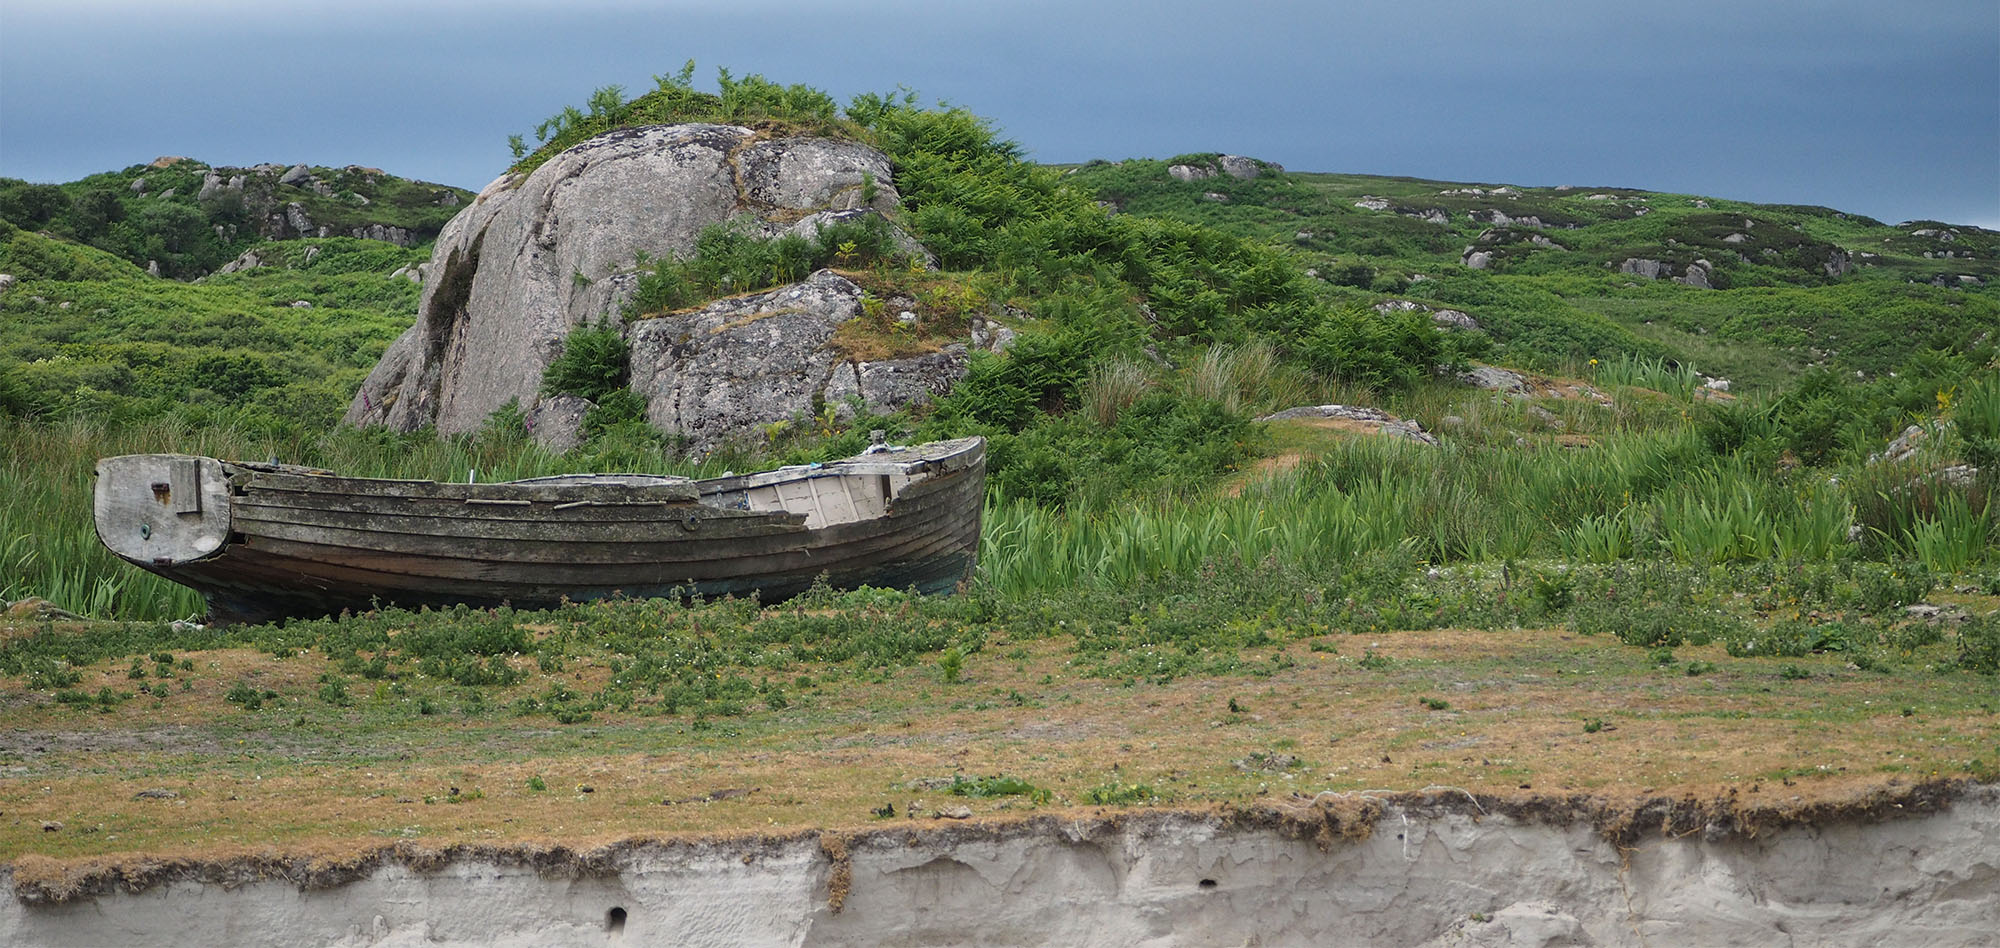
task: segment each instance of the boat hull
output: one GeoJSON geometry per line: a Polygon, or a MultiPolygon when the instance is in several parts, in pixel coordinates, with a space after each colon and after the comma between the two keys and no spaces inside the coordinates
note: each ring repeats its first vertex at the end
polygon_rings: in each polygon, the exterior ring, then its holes
{"type": "Polygon", "coordinates": [[[203,593],[213,623],[254,622],[362,611],[386,605],[548,608],[566,602],[611,598],[756,596],[767,603],[797,596],[822,578],[833,588],[873,586],[942,594],[967,582],[976,563],[984,488],[984,441],[968,439],[871,454],[829,464],[699,481],[641,476],[581,476],[495,484],[461,484],[338,477],[325,473],[177,455],[132,455],[99,461],[95,516],[99,537],[122,559],[203,593]]]}

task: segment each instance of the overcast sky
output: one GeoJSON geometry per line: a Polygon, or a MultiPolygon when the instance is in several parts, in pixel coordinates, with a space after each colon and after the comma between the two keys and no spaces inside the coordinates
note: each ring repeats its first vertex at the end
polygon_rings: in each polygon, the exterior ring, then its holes
{"type": "Polygon", "coordinates": [[[0,6],[0,175],[54,183],[178,154],[228,166],[270,162],[376,166],[394,174],[479,189],[510,162],[505,139],[610,83],[637,94],[694,57],[698,86],[713,89],[714,67],[818,86],[838,97],[905,86],[985,115],[1038,159],[1055,163],[1222,150],[1280,162],[1291,170],[1370,173],[1523,185],[1627,186],[1766,202],[1822,204],[1892,222],[1927,217],[2000,229],[2000,4],[1992,0],[1690,0],[1642,5],[1625,0],[1467,0],[1048,2],[681,0],[438,0],[181,0],[8,0],[0,6]]]}

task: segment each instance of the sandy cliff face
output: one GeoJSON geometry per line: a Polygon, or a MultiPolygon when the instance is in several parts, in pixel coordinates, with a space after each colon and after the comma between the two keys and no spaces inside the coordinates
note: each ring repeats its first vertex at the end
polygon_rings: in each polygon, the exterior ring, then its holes
{"type": "Polygon", "coordinates": [[[6,883],[0,910],[0,943],[47,945],[582,945],[1399,944],[1436,946],[1987,944],[2000,904],[2000,790],[1976,788],[1939,811],[1874,822],[1840,821],[1761,831],[1711,824],[1681,836],[1653,835],[1618,847],[1588,823],[1485,812],[1471,799],[1370,803],[1364,822],[1314,822],[1312,806],[1299,803],[1300,816],[1253,819],[1169,813],[880,830],[857,835],[694,843],[632,843],[557,859],[500,852],[384,859],[341,880],[258,880],[256,872],[165,873],[147,886],[112,887],[52,904],[43,890],[6,883]]]}

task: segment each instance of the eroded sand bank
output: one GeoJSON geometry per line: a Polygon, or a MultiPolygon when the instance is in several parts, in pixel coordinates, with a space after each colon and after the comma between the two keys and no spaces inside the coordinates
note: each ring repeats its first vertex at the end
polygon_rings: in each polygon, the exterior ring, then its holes
{"type": "Polygon", "coordinates": [[[589,850],[461,847],[432,852],[401,844],[336,867],[260,859],[221,864],[130,862],[42,878],[24,870],[8,874],[0,902],[0,943],[15,945],[1053,945],[1576,945],[1989,944],[2000,927],[2000,789],[1972,785],[1941,795],[1878,796],[1865,804],[1763,820],[1732,819],[1726,808],[1664,804],[1614,819],[1547,802],[1502,807],[1451,792],[1290,802],[1226,813],[1143,812],[975,825],[942,822],[879,828],[857,833],[698,841],[637,841],[589,850]]]}

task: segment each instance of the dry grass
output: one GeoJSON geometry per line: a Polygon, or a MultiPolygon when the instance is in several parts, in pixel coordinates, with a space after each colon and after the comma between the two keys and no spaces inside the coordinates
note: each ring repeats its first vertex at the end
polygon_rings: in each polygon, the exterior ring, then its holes
{"type": "MultiPolygon", "coordinates": [[[[1146,784],[1170,807],[1242,806],[1315,794],[1447,786],[1498,799],[1722,797],[1794,807],[1965,772],[1966,760],[1991,754],[2000,716],[1972,695],[1940,693],[1932,675],[1858,673],[1831,656],[1784,661],[1730,658],[1718,647],[1682,650],[1679,659],[1714,663],[1703,676],[1647,664],[1645,652],[1553,630],[1438,631],[1322,638],[1338,655],[1297,643],[1244,656],[1271,673],[1132,684],[1075,676],[1066,638],[993,643],[965,661],[964,681],[946,686],[932,667],[903,668],[884,683],[846,679],[799,695],[792,705],[697,730],[687,719],[614,715],[572,727],[506,713],[401,718],[370,710],[383,696],[358,693],[356,709],[331,709],[304,696],[326,664],[312,654],[283,660],[241,649],[194,653],[193,689],[160,704],[135,698],[106,713],[76,710],[12,689],[3,698],[8,730],[0,748],[0,857],[39,874],[159,859],[216,860],[286,852],[336,864],[392,844],[594,846],[626,838],[862,831],[910,821],[930,826],[938,809],[965,804],[980,818],[1018,818],[1085,803],[1092,788],[1146,784]],[[1003,773],[1051,790],[1052,803],[952,797],[924,780],[1003,773]],[[239,679],[290,695],[282,712],[246,713],[221,697],[239,679]],[[1298,757],[1299,766],[1256,769],[1255,754],[1298,757]],[[1806,666],[1810,680],[1783,677],[1783,664],[1806,666]]],[[[576,661],[558,677],[540,675],[492,699],[493,706],[561,680],[582,688],[605,669],[576,661]]],[[[123,684],[123,665],[86,668],[85,685],[123,684]]]]}

